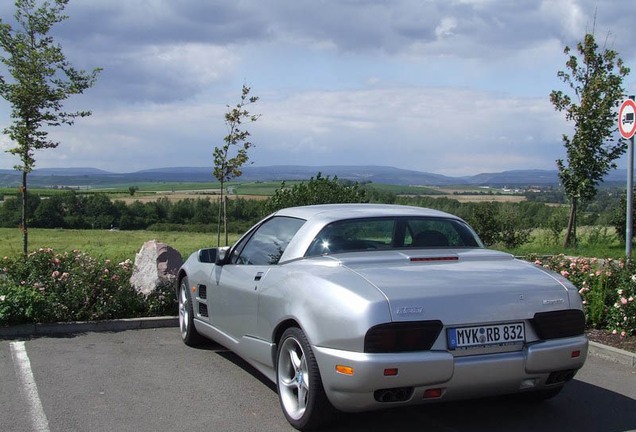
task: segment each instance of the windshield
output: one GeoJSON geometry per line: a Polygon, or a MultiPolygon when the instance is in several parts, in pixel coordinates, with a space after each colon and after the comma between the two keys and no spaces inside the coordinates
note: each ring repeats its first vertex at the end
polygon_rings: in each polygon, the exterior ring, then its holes
{"type": "Polygon", "coordinates": [[[305,256],[309,256],[363,250],[380,250],[410,248],[472,248],[483,247],[479,239],[469,226],[460,220],[443,218],[425,217],[395,217],[391,218],[379,218],[357,219],[338,221],[325,226],[312,242],[305,256]]]}

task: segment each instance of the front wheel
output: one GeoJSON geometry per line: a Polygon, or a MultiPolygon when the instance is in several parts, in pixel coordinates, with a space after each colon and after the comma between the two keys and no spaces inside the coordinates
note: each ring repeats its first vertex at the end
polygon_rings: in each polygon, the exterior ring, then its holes
{"type": "Polygon", "coordinates": [[[181,336],[184,343],[189,346],[197,346],[204,340],[194,327],[194,321],[193,306],[187,277],[184,277],[180,282],[178,296],[178,302],[179,324],[181,336]]]}
{"type": "Polygon", "coordinates": [[[304,333],[299,328],[289,328],[283,334],[279,343],[277,357],[277,386],[280,402],[285,416],[290,424],[297,429],[304,431],[315,429],[325,425],[335,413],[335,410],[326,397],[316,360],[304,333]]]}

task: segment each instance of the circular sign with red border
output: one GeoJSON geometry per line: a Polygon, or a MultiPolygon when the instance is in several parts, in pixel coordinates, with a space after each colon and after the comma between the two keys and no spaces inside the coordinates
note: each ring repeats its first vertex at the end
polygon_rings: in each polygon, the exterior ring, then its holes
{"type": "Polygon", "coordinates": [[[629,139],[633,137],[636,131],[636,102],[631,99],[626,99],[622,104],[619,111],[619,128],[622,138],[629,139]]]}

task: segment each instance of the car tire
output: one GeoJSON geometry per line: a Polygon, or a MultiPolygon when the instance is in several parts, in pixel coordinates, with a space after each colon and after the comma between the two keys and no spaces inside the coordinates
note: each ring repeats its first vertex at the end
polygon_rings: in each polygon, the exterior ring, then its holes
{"type": "Polygon", "coordinates": [[[323,426],[334,419],[336,411],[326,397],[317,363],[309,343],[304,333],[299,328],[293,327],[286,330],[279,341],[277,353],[277,387],[280,403],[284,414],[290,424],[297,429],[303,431],[314,430],[323,426]]]}
{"type": "Polygon", "coordinates": [[[189,346],[198,346],[203,342],[203,338],[197,331],[194,326],[194,317],[192,300],[187,277],[185,277],[180,280],[177,296],[178,300],[178,312],[180,333],[184,343],[189,346]]]}

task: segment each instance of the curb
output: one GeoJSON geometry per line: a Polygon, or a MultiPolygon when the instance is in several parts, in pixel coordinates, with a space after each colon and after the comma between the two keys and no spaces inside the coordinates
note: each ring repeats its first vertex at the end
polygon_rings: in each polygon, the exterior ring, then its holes
{"type": "MultiPolygon", "coordinates": [[[[173,316],[155,317],[77,322],[44,324],[27,324],[0,328],[0,339],[8,339],[28,337],[63,335],[90,332],[116,332],[128,330],[173,327],[178,327],[178,317],[173,316]]],[[[631,352],[604,345],[593,341],[589,341],[588,354],[631,367],[636,369],[636,353],[631,352]]]]}
{"type": "Polygon", "coordinates": [[[625,365],[629,367],[636,368],[636,354],[628,351],[601,344],[593,341],[589,341],[588,353],[595,356],[617,363],[625,365]]]}
{"type": "Polygon", "coordinates": [[[89,332],[115,332],[138,329],[147,329],[169,327],[178,327],[178,317],[169,316],[167,317],[152,317],[95,321],[89,321],[62,323],[40,324],[26,324],[0,328],[0,339],[8,339],[28,337],[48,336],[57,335],[65,335],[89,332]]]}

